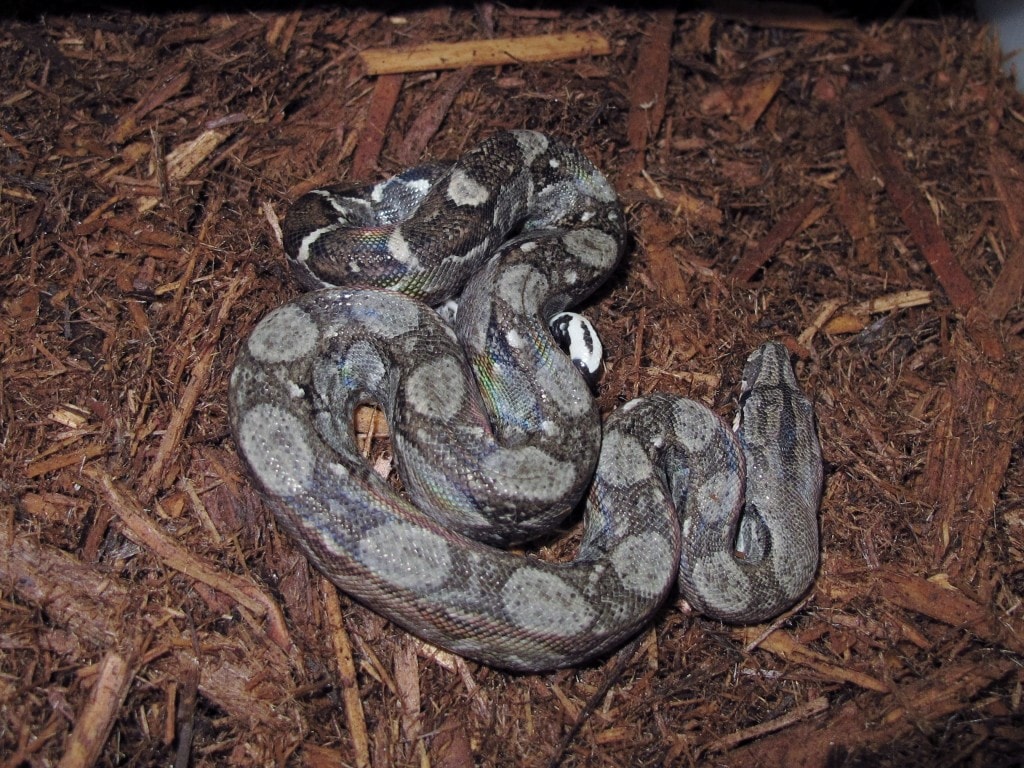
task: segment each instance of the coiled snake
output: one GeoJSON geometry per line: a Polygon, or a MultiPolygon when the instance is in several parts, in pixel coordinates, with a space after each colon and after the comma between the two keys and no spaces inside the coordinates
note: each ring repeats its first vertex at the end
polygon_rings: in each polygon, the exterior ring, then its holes
{"type": "Polygon", "coordinates": [[[268,314],[241,348],[230,382],[230,420],[239,452],[281,522],[314,564],[344,591],[421,637],[458,654],[510,670],[541,670],[581,663],[615,647],[648,622],[676,580],[688,603],[709,616],[748,623],[775,616],[797,600],[813,580],[818,560],[817,511],[823,472],[811,405],[798,387],[784,346],[771,342],[752,353],[744,369],[740,429],[735,433],[702,404],[659,393],[630,402],[611,415],[602,431],[596,406],[580,374],[551,341],[547,319],[589,295],[616,267],[625,245],[624,215],[606,178],[576,149],[537,132],[497,133],[449,166],[423,166],[366,189],[319,189],[297,200],[284,222],[285,247],[299,281],[311,291],[268,314]],[[368,401],[384,406],[408,501],[373,472],[355,444],[354,408],[368,401]],[[589,486],[579,555],[569,563],[550,563],[495,547],[536,538],[573,510],[589,486]],[[453,329],[429,307],[457,294],[460,304],[453,329]]]}

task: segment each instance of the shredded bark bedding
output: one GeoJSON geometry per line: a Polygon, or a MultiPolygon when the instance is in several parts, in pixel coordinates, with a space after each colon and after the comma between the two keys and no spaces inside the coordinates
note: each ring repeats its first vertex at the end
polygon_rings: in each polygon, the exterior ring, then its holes
{"type": "MultiPolygon", "coordinates": [[[[0,423],[0,766],[227,765],[389,766],[896,765],[1019,765],[1024,733],[1024,450],[1024,99],[1004,72],[989,31],[967,15],[849,18],[795,5],[715,3],[708,10],[545,9],[485,4],[393,12],[327,9],[145,14],[125,10],[6,19],[0,31],[0,423]],[[374,180],[424,160],[452,157],[495,130],[522,127],[568,136],[607,172],[627,208],[632,239],[626,263],[584,310],[601,332],[607,354],[599,398],[606,413],[637,395],[662,389],[704,400],[731,419],[743,357],[768,338],[786,342],[816,406],[826,465],[820,574],[807,600],[769,625],[738,629],[694,616],[676,599],[638,641],[598,664],[544,675],[506,675],[432,649],[336,592],[281,533],[242,470],[226,424],[226,380],[240,342],[267,311],[293,296],[276,225],[295,197],[325,182],[374,180]]],[[[392,472],[385,424],[362,423],[370,462],[392,472]]],[[[543,557],[572,557],[571,530],[538,548],[543,557]]]]}

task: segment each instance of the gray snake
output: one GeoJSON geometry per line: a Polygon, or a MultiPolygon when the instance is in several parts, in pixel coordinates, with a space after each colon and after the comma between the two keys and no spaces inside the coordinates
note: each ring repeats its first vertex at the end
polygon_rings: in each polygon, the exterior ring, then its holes
{"type": "Polygon", "coordinates": [[[796,383],[785,346],[768,342],[750,356],[744,369],[739,429],[734,432],[703,404],[659,393],[631,401],[610,415],[603,427],[587,384],[550,338],[548,319],[590,295],[616,267],[625,248],[625,220],[614,191],[601,173],[575,148],[537,132],[515,131],[496,134],[449,165],[420,167],[368,188],[316,190],[295,202],[284,223],[285,248],[296,276],[309,291],[265,316],[242,347],[230,379],[229,417],[238,450],[280,522],[314,564],[345,592],[422,638],[464,656],[504,669],[534,671],[578,664],[611,650],[648,623],[675,583],[696,611],[731,622],[754,622],[773,617],[793,604],[808,588],[816,572],[822,464],[811,405],[796,383]],[[353,426],[354,409],[368,401],[384,407],[406,497],[373,472],[357,447],[353,426]],[[589,488],[581,545],[572,562],[552,563],[499,548],[537,538],[569,515],[589,488]],[[459,296],[454,328],[429,307],[459,296]]]}

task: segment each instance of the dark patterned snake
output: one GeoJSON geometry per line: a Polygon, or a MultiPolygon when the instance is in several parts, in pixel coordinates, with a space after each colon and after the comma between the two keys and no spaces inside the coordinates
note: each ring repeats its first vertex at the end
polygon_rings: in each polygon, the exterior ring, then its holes
{"type": "Polygon", "coordinates": [[[661,393],[641,398],[620,407],[603,426],[584,379],[550,338],[548,319],[588,296],[615,268],[624,250],[625,224],[615,193],[600,172],[577,150],[537,132],[498,133],[448,166],[423,166],[366,189],[319,189],[296,201],[284,224],[285,247],[299,280],[309,291],[262,320],[240,350],[230,383],[230,421],[240,454],[283,525],[314,564],[344,591],[415,634],[458,654],[506,669],[533,671],[578,664],[615,648],[647,623],[677,581],[683,597],[699,612],[731,622],[758,622],[782,613],[810,587],[818,562],[817,514],[823,471],[811,404],[798,387],[784,346],[768,342],[745,363],[738,432],[697,402],[661,393]],[[356,446],[353,411],[367,401],[384,407],[407,499],[376,474],[356,446]],[[582,542],[573,561],[554,564],[497,547],[537,538],[572,512],[589,487],[582,542]],[[454,329],[429,307],[459,296],[454,329]]]}

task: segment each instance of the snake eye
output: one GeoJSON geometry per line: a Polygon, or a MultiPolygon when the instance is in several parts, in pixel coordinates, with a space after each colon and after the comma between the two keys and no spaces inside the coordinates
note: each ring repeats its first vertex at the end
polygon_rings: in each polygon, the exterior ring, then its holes
{"type": "Polygon", "coordinates": [[[595,389],[599,371],[603,356],[603,346],[594,326],[582,315],[570,312],[562,312],[549,319],[549,327],[554,339],[580,371],[591,390],[595,389]]]}

